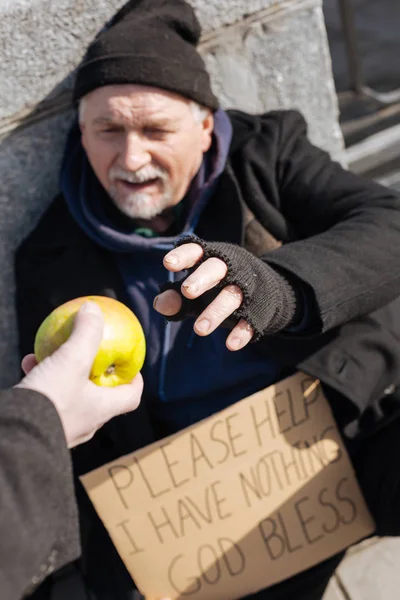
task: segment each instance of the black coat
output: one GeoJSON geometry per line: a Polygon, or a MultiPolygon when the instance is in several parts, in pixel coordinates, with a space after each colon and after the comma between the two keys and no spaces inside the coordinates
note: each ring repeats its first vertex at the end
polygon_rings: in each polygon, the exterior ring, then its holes
{"type": "Polygon", "coordinates": [[[70,455],[67,448],[60,420],[53,405],[48,399],[34,391],[14,388],[0,393],[0,541],[0,593],[2,600],[19,600],[27,590],[35,588],[48,575],[78,557],[80,550],[78,520],[70,455]]]}
{"type": "MultiPolygon", "coordinates": [[[[259,343],[262,350],[287,367],[300,369],[318,378],[323,382],[335,414],[341,426],[350,425],[355,432],[361,416],[376,428],[397,413],[397,404],[386,400],[385,392],[400,381],[400,300],[385,307],[400,294],[400,200],[395,192],[355,176],[330,160],[329,156],[309,143],[304,119],[297,112],[274,112],[255,117],[233,111],[230,115],[234,131],[228,163],[213,197],[204,212],[196,230],[197,235],[207,240],[243,243],[245,235],[244,214],[246,204],[262,225],[284,245],[262,257],[270,264],[292,274],[293,280],[300,279],[308,290],[313,302],[314,330],[309,336],[279,335],[268,338],[268,344],[259,343]]],[[[17,308],[22,354],[31,351],[35,334],[40,323],[56,306],[75,297],[94,294],[111,296],[126,301],[123,285],[111,254],[90,240],[71,217],[62,197],[57,197],[36,228],[18,250],[16,260],[17,308]]],[[[113,420],[90,443],[75,451],[75,465],[79,474],[150,442],[155,439],[144,401],[140,409],[131,415],[113,420]]],[[[107,573],[100,565],[102,559],[89,551],[85,565],[86,572],[93,568],[99,589],[113,597],[113,564],[117,565],[118,558],[107,559],[107,573]]],[[[105,543],[105,532],[95,541],[92,528],[88,525],[91,508],[83,493],[81,503],[84,548],[105,543]]]]}

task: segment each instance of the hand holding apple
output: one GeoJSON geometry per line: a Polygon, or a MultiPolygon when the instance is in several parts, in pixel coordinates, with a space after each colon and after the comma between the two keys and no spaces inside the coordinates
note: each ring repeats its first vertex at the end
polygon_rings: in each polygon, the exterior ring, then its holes
{"type": "Polygon", "coordinates": [[[74,317],[73,330],[67,341],[38,364],[33,354],[26,356],[21,364],[26,375],[17,387],[21,387],[36,391],[47,397],[54,405],[59,415],[64,431],[67,443],[70,448],[89,440],[100,427],[111,418],[134,410],[139,404],[143,386],[142,376],[138,374],[132,381],[125,385],[120,385],[114,388],[100,387],[89,380],[89,375],[103,336],[104,328],[103,314],[98,304],[94,302],[85,302],[74,317]]]}
{"type": "Polygon", "coordinates": [[[141,369],[145,358],[146,346],[144,334],[139,321],[130,309],[120,302],[111,298],[99,296],[89,296],[72,300],[56,308],[43,322],[39,328],[35,340],[34,351],[38,363],[50,355],[68,339],[72,332],[75,316],[82,305],[87,301],[95,302],[100,308],[103,314],[104,324],[104,330],[102,339],[91,369],[90,376],[91,381],[100,386],[112,387],[130,382],[141,369]]]}

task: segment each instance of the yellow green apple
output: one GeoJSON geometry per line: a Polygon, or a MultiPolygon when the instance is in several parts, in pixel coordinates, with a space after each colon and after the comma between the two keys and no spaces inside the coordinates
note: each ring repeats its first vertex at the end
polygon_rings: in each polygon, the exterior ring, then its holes
{"type": "Polygon", "coordinates": [[[104,319],[104,330],[102,339],[90,373],[90,378],[96,385],[112,387],[130,382],[142,368],[145,359],[146,345],[144,333],[139,321],[132,311],[122,303],[114,299],[101,296],[89,296],[74,299],[58,307],[43,321],[36,334],[34,348],[36,360],[40,362],[51,354],[68,339],[72,331],[75,316],[81,306],[87,301],[95,302],[101,308],[104,319]]]}

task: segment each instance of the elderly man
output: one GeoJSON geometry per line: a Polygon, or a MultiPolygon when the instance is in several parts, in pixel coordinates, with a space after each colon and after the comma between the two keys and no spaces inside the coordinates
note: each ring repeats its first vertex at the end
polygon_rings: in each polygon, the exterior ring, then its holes
{"type": "MultiPolygon", "coordinates": [[[[148,344],[143,402],[133,416],[119,417],[102,429],[91,442],[73,452],[78,474],[188,426],[301,369],[321,380],[342,431],[367,501],[377,523],[377,534],[397,535],[400,531],[398,457],[400,433],[395,387],[399,379],[400,324],[394,300],[400,294],[400,200],[396,193],[348,173],[307,140],[305,120],[296,112],[276,111],[257,116],[221,110],[196,47],[201,32],[193,10],[183,1],[144,0],[127,3],[90,46],[77,74],[74,92],[80,115],[68,138],[60,180],[61,192],[17,254],[16,274],[22,353],[30,351],[38,324],[55,306],[76,296],[95,294],[115,296],[132,308],[143,324],[148,344]]],[[[90,596],[99,600],[127,600],[132,598],[132,582],[80,485],[76,485],[81,514],[83,559],[78,566],[90,596]]],[[[340,555],[256,595],[264,599],[320,599],[340,555]]]]}

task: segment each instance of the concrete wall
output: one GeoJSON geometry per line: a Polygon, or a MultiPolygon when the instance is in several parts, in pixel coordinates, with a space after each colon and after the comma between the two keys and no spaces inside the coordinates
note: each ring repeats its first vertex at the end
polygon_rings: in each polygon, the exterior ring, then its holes
{"type": "MultiPolygon", "coordinates": [[[[72,115],[69,105],[71,74],[83,55],[86,45],[124,0],[2,0],[0,7],[0,37],[2,41],[2,56],[0,75],[0,259],[2,266],[0,281],[0,386],[11,385],[18,377],[18,368],[14,309],[13,252],[16,246],[32,227],[57,190],[58,169],[65,137],[72,115]]],[[[225,107],[234,107],[257,112],[279,107],[300,109],[308,120],[312,140],[339,158],[343,143],[337,121],[337,105],[331,73],[331,67],[320,2],[316,0],[192,0],[203,26],[204,34],[201,49],[212,76],[215,89],[225,107]]]]}

